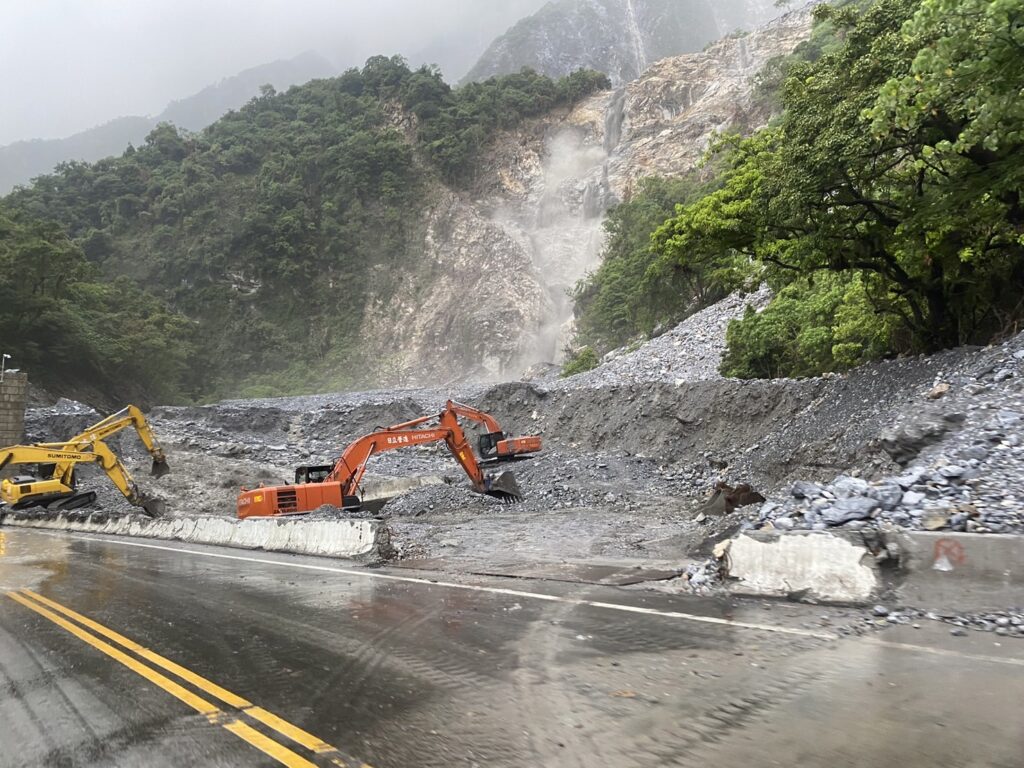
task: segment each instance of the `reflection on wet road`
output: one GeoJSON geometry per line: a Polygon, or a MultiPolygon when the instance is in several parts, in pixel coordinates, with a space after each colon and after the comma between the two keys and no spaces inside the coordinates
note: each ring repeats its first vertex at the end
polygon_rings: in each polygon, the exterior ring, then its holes
{"type": "Polygon", "coordinates": [[[822,610],[807,607],[747,605],[577,584],[477,578],[443,584],[409,570],[359,569],[329,560],[17,531],[0,533],[0,766],[143,765],[601,766],[719,765],[940,766],[1019,766],[1024,739],[1024,644],[979,633],[954,639],[939,625],[893,630],[871,637],[837,640],[814,620],[822,610]]]}

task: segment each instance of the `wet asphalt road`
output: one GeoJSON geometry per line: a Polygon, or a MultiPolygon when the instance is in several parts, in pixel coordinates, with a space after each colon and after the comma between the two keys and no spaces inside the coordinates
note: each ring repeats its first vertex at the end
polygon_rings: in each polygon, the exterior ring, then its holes
{"type": "Polygon", "coordinates": [[[1024,643],[979,633],[954,639],[942,624],[888,630],[868,637],[831,640],[821,607],[733,605],[695,598],[566,583],[476,578],[456,584],[429,583],[434,576],[396,569],[360,570],[335,561],[229,550],[0,530],[0,766],[367,765],[376,766],[863,766],[1017,768],[1024,762],[1024,643]]]}

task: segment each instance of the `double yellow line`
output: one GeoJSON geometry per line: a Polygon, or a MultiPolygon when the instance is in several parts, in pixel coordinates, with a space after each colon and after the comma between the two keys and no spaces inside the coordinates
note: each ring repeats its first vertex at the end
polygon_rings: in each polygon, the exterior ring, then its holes
{"type": "Polygon", "coordinates": [[[348,768],[371,768],[365,764],[351,759],[329,744],[289,722],[95,621],[29,589],[7,592],[8,597],[35,612],[126,667],[207,717],[210,722],[220,726],[289,768],[316,768],[317,764],[246,723],[243,716],[253,720],[311,752],[323,763],[348,768]],[[224,709],[153,668],[161,668],[230,707],[235,711],[224,709]],[[122,648],[108,643],[99,636],[105,637],[122,648]],[[143,663],[140,658],[150,662],[153,666],[143,663]]]}

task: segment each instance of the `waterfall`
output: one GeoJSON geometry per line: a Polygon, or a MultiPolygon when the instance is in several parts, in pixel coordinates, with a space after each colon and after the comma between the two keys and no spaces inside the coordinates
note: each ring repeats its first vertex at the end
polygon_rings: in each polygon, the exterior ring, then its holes
{"type": "Polygon", "coordinates": [[[627,18],[626,16],[627,27],[634,58],[636,65],[636,76],[639,76],[647,67],[647,58],[644,40],[637,19],[633,0],[627,0],[626,5],[627,18]]]}
{"type": "Polygon", "coordinates": [[[606,114],[604,126],[605,131],[603,144],[605,152],[610,153],[617,147],[621,139],[622,131],[625,115],[626,88],[622,87],[618,90],[613,97],[606,114]]]}

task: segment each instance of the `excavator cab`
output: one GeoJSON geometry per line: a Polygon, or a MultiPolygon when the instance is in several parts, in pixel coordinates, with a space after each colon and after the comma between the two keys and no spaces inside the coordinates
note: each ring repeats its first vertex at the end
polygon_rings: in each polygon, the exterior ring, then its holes
{"type": "Polygon", "coordinates": [[[302,485],[312,483],[321,483],[325,481],[333,469],[333,465],[312,465],[308,466],[298,466],[295,470],[295,485],[302,485]]]}
{"type": "Polygon", "coordinates": [[[505,439],[505,433],[500,431],[480,435],[478,439],[478,450],[481,460],[487,461],[492,460],[497,458],[497,447],[499,443],[505,439]]]}
{"type": "Polygon", "coordinates": [[[53,473],[54,465],[38,464],[37,474],[27,475],[17,475],[0,482],[0,497],[15,510],[36,507],[69,510],[93,503],[97,497],[95,492],[78,493],[73,471],[67,477],[67,486],[60,480],[46,476],[53,473]]]}

